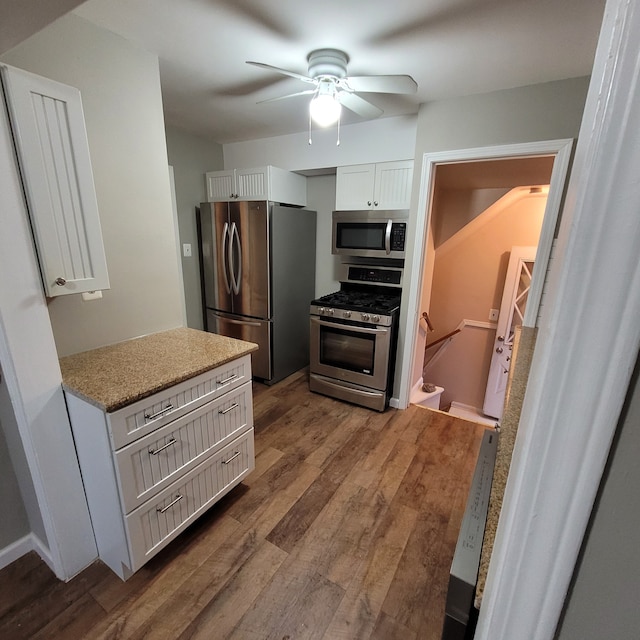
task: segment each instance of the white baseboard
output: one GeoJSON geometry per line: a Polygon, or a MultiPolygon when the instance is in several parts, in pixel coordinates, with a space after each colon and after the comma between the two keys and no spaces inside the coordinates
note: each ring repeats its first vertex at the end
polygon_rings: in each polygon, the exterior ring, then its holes
{"type": "Polygon", "coordinates": [[[34,533],[30,533],[25,536],[17,540],[6,547],[0,549],[0,570],[31,551],[35,551],[48,566],[55,573],[53,562],[50,556],[48,548],[42,542],[34,533]]]}
{"type": "Polygon", "coordinates": [[[495,427],[497,420],[484,415],[479,409],[473,406],[458,402],[452,400],[449,412],[450,414],[464,419],[482,424],[491,427],[495,427]]]}

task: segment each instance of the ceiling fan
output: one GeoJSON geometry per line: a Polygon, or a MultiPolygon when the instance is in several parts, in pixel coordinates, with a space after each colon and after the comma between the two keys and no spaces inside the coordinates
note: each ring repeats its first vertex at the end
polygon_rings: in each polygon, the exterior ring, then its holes
{"type": "Polygon", "coordinates": [[[327,126],[339,120],[341,105],[364,118],[370,119],[380,116],[384,111],[356,94],[364,93],[412,94],[417,92],[417,83],[410,75],[347,76],[348,55],[341,50],[329,48],[313,50],[308,56],[308,76],[260,62],[247,61],[248,64],[263,68],[292,77],[314,86],[309,89],[291,94],[261,101],[268,102],[304,95],[313,95],[310,105],[310,115],[319,126],[327,126]]]}

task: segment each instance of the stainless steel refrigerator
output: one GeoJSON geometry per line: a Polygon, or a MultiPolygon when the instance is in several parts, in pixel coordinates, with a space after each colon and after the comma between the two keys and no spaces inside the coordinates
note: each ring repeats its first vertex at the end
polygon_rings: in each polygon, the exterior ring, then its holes
{"type": "Polygon", "coordinates": [[[200,217],[202,273],[207,331],[257,343],[260,349],[252,354],[252,375],[272,384],[309,364],[309,304],[315,295],[316,212],[264,201],[201,203],[200,217]]]}

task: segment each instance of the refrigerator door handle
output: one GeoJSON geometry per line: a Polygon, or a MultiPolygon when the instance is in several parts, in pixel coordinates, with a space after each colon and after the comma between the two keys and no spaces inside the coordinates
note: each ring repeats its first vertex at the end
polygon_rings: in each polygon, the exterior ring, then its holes
{"type": "Polygon", "coordinates": [[[231,286],[229,282],[228,267],[229,261],[227,242],[229,235],[229,227],[228,222],[225,222],[222,233],[222,252],[223,260],[222,260],[224,280],[227,294],[231,294],[231,286]]]}
{"type": "Polygon", "coordinates": [[[229,323],[231,324],[240,325],[244,325],[248,326],[259,327],[263,324],[257,321],[248,321],[226,318],[225,316],[224,320],[229,323]]]}
{"type": "Polygon", "coordinates": [[[235,295],[239,295],[242,273],[242,251],[238,228],[234,221],[231,227],[230,256],[232,284],[235,295]],[[238,258],[237,262],[238,266],[238,274],[235,274],[234,266],[235,262],[233,259],[234,253],[234,242],[237,247],[238,254],[238,258]]]}

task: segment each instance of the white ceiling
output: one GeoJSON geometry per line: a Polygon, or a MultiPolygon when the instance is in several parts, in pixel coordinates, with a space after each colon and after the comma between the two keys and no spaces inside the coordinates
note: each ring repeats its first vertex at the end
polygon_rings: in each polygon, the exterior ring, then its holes
{"type": "MultiPolygon", "coordinates": [[[[409,74],[419,83],[416,96],[362,95],[392,116],[416,113],[421,102],[585,75],[589,75],[606,0],[89,0],[75,9],[76,14],[116,33],[159,56],[163,99],[167,123],[224,143],[305,131],[308,126],[307,96],[264,104],[255,102],[309,88],[301,81],[245,64],[247,60],[259,61],[307,75],[306,54],[315,48],[332,47],[346,51],[350,57],[349,75],[409,74]]],[[[342,124],[361,121],[356,115],[345,113],[342,124]]]]}

